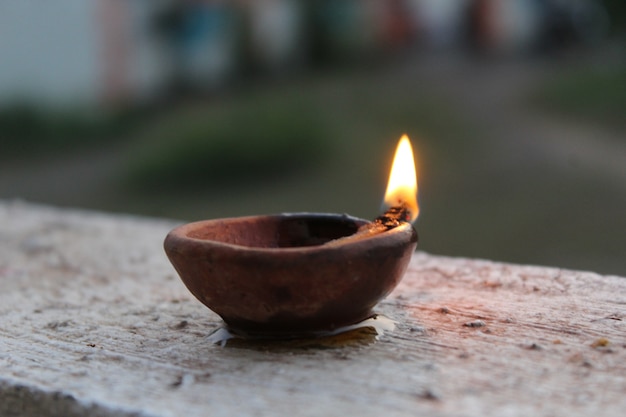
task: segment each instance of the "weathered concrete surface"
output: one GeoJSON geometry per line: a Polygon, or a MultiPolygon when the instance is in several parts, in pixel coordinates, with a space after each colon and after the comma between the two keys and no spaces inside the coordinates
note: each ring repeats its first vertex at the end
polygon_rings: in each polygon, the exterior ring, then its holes
{"type": "Polygon", "coordinates": [[[324,349],[289,346],[270,349],[220,347],[207,343],[207,336],[221,321],[188,293],[163,255],[162,240],[174,222],[57,209],[16,202],[0,202],[0,415],[77,416],[183,416],[282,415],[309,416],[333,415],[532,416],[623,416],[626,405],[626,279],[573,271],[415,254],[406,277],[394,293],[377,308],[379,312],[397,321],[397,329],[378,340],[324,349]]]}

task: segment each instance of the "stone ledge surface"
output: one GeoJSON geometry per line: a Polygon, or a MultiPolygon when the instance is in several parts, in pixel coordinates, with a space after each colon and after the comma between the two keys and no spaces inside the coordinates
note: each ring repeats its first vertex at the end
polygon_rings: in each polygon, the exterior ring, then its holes
{"type": "Polygon", "coordinates": [[[400,286],[376,310],[397,322],[397,328],[375,340],[322,348],[283,347],[279,348],[221,347],[208,343],[207,336],[220,326],[220,319],[189,295],[162,251],[162,239],[176,222],[47,207],[20,202],[0,201],[0,416],[230,416],[234,415],[487,416],[622,416],[626,406],[626,278],[584,272],[434,256],[417,251],[400,286]]]}

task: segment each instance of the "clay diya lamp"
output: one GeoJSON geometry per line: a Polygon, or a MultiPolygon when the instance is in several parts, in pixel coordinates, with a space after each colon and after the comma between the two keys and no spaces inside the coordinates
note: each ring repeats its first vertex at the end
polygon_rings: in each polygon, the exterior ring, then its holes
{"type": "MultiPolygon", "coordinates": [[[[197,299],[220,316],[231,330],[244,335],[281,336],[302,336],[332,330],[361,321],[372,315],[372,308],[395,288],[402,278],[417,244],[417,234],[410,221],[417,217],[416,183],[412,152],[404,165],[412,165],[407,185],[392,185],[401,146],[411,146],[404,137],[397,150],[390,180],[385,199],[388,210],[373,222],[339,214],[296,213],[207,220],[186,224],[171,230],[164,242],[166,254],[186,286],[197,299]]],[[[395,176],[407,177],[406,172],[395,176]]]]}

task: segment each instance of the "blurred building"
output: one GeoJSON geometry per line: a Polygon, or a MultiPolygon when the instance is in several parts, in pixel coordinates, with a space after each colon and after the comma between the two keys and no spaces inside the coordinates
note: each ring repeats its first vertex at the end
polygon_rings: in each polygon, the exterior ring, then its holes
{"type": "Polygon", "coordinates": [[[239,0],[239,6],[244,12],[246,28],[243,29],[248,35],[245,47],[250,65],[261,72],[270,73],[280,72],[299,65],[306,56],[305,47],[305,8],[304,2],[297,0],[267,0],[245,1],[239,0]]]}
{"type": "Polygon", "coordinates": [[[173,90],[208,92],[224,86],[234,79],[252,74],[282,74],[308,65],[382,61],[392,53],[412,51],[418,46],[433,49],[452,49],[467,46],[476,51],[511,54],[544,48],[557,48],[570,42],[593,42],[604,37],[608,29],[608,16],[600,0],[220,0],[65,0],[45,1],[3,0],[0,4],[0,104],[23,102],[55,106],[79,106],[83,104],[110,104],[150,102],[173,90]]]}
{"type": "Polygon", "coordinates": [[[4,0],[0,4],[0,104],[15,102],[41,104],[47,106],[74,106],[86,103],[90,104],[112,102],[149,100],[163,89],[172,70],[172,66],[165,47],[154,34],[153,25],[154,15],[162,5],[171,0],[56,0],[52,2],[37,2],[17,0],[4,0]]]}
{"type": "Polygon", "coordinates": [[[202,91],[210,90],[219,87],[235,76],[238,68],[238,52],[242,39],[242,24],[240,16],[232,2],[211,0],[179,0],[170,2],[159,10],[155,22],[156,38],[167,47],[167,55],[171,69],[170,86],[185,89],[193,88],[202,91]]]}
{"type": "Polygon", "coordinates": [[[497,54],[514,54],[541,51],[545,52],[577,44],[593,44],[605,39],[609,31],[610,19],[603,2],[599,0],[467,0],[464,12],[465,41],[475,50],[497,54]]]}

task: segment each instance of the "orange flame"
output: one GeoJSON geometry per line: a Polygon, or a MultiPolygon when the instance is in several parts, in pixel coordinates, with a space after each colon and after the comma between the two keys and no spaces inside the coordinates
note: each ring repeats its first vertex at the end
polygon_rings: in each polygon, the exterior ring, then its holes
{"type": "Polygon", "coordinates": [[[405,205],[410,213],[410,222],[412,223],[417,219],[419,212],[419,208],[417,200],[417,195],[418,189],[414,158],[410,142],[407,134],[403,135],[398,144],[392,166],[384,199],[383,206],[384,210],[397,206],[405,205]]]}

